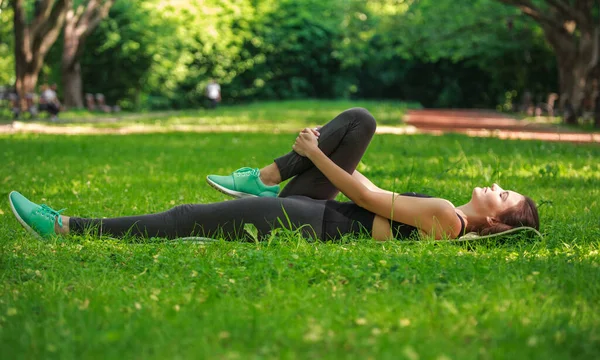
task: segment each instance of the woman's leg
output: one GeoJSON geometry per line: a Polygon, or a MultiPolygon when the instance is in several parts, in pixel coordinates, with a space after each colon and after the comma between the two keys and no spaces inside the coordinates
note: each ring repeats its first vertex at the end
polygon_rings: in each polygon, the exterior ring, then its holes
{"type": "Polygon", "coordinates": [[[305,237],[319,239],[322,235],[322,225],[325,208],[325,202],[302,197],[278,198],[264,198],[256,197],[210,204],[190,204],[177,206],[165,212],[154,214],[102,219],[89,219],[72,217],[67,219],[69,232],[79,234],[90,232],[97,235],[105,235],[119,238],[128,236],[145,238],[158,237],[171,239],[194,236],[223,238],[227,240],[252,239],[244,229],[245,224],[253,224],[258,231],[259,238],[265,237],[274,228],[283,228],[293,230],[299,229],[305,237]]]}
{"type": "MultiPolygon", "coordinates": [[[[374,118],[365,108],[353,108],[343,112],[320,129],[319,147],[326,155],[347,172],[352,174],[365,152],[376,130],[376,122],[374,118]]],[[[283,197],[295,195],[306,196],[315,199],[333,199],[339,192],[335,187],[313,164],[308,158],[302,157],[293,151],[283,156],[275,159],[274,163],[279,173],[281,181],[292,178],[278,196],[283,197]]]]}
{"type": "MultiPolygon", "coordinates": [[[[287,154],[276,159],[269,165],[261,169],[242,168],[227,176],[210,175],[206,178],[210,185],[225,193],[236,197],[255,196],[274,196],[287,197],[293,195],[307,196],[316,199],[334,199],[338,191],[324,175],[314,166],[310,160],[292,151],[287,154]],[[294,177],[280,193],[278,183],[294,177]]],[[[326,124],[320,129],[319,148],[337,164],[349,173],[352,174],[367,148],[375,132],[376,122],[374,118],[365,108],[353,108],[343,112],[326,124]]]]}

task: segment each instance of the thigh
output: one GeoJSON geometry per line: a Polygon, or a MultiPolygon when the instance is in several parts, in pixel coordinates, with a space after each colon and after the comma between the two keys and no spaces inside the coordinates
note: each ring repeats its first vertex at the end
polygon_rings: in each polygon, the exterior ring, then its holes
{"type": "Polygon", "coordinates": [[[325,209],[325,202],[304,197],[293,197],[286,198],[246,198],[205,205],[184,205],[179,207],[182,214],[177,216],[177,227],[180,232],[187,234],[196,234],[209,237],[216,236],[222,236],[229,240],[241,239],[252,240],[245,228],[246,224],[252,224],[257,229],[259,238],[263,238],[274,229],[300,230],[303,235],[308,238],[321,238],[323,216],[325,209]]]}

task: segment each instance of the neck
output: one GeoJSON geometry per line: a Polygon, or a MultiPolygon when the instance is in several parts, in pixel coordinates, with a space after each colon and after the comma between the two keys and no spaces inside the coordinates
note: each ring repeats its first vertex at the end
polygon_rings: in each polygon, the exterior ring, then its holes
{"type": "Polygon", "coordinates": [[[467,232],[475,231],[479,229],[486,224],[486,219],[480,215],[476,209],[472,206],[470,202],[469,203],[456,207],[457,212],[465,219],[467,232]]]}

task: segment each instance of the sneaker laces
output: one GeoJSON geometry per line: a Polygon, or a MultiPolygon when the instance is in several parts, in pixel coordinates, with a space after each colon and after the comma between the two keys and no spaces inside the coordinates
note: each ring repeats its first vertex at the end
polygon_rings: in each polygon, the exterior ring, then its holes
{"type": "Polygon", "coordinates": [[[260,172],[258,168],[243,167],[233,172],[237,175],[240,176],[248,177],[251,176],[255,176],[259,177],[260,176],[260,172]]]}
{"type": "Polygon", "coordinates": [[[45,204],[41,204],[37,211],[39,214],[53,221],[57,221],[60,227],[63,227],[63,221],[62,223],[61,213],[67,208],[59,210],[58,211],[53,209],[45,204]]]}

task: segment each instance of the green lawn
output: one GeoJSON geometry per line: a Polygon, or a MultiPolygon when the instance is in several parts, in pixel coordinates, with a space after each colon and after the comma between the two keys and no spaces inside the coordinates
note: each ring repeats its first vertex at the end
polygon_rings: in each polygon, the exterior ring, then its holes
{"type": "MultiPolygon", "coordinates": [[[[147,359],[318,359],[322,358],[385,359],[553,359],[600,358],[600,147],[447,135],[443,137],[376,135],[361,165],[361,170],[383,188],[422,192],[451,199],[457,206],[468,200],[473,187],[492,183],[530,195],[539,203],[544,241],[532,242],[516,239],[504,244],[489,242],[467,246],[447,243],[377,243],[368,239],[349,239],[340,243],[309,243],[290,233],[263,244],[219,242],[205,245],[154,240],[142,243],[72,236],[47,242],[37,241],[22,230],[10,211],[6,195],[15,188],[35,201],[44,202],[73,216],[121,216],[165,210],[179,203],[223,201],[225,196],[211,189],[204,180],[206,174],[230,172],[241,166],[262,166],[290,148],[295,135],[268,133],[175,133],[117,136],[0,135],[0,221],[0,347],[4,359],[80,359],[84,358],[147,359]]],[[[239,110],[252,118],[295,119],[314,110],[301,107],[287,111],[268,103],[266,115],[258,104],[239,110]]],[[[326,123],[331,111],[318,111],[307,123],[326,123]]],[[[202,115],[220,117],[232,110],[224,109],[202,115]]],[[[174,121],[167,116],[157,122],[174,121]]]]}

